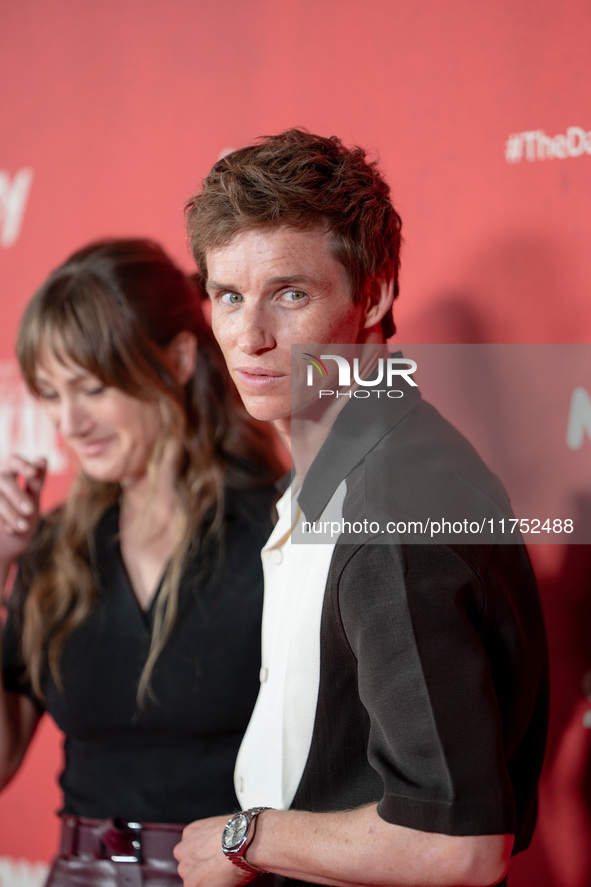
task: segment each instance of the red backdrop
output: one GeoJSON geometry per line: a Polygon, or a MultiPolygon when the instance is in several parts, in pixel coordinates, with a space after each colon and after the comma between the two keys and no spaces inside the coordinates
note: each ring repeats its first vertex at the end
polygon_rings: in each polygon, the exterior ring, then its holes
{"type": "MultiPolygon", "coordinates": [[[[191,268],[183,232],[183,203],[222,151],[295,124],[371,148],[380,159],[404,222],[402,292],[396,320],[404,342],[586,342],[591,332],[589,266],[591,158],[590,63],[591,7],[586,0],[327,0],[323,1],[226,0],[217,5],[186,0],[104,0],[99,4],[68,0],[55,4],[30,1],[3,5],[0,27],[0,251],[2,322],[0,329],[0,452],[14,446],[51,452],[53,472],[45,504],[62,497],[67,481],[58,444],[24,395],[14,374],[13,341],[22,307],[49,270],[84,242],[107,235],[148,235],[160,240],[184,267],[191,268]]],[[[550,748],[542,787],[540,821],[533,847],[514,862],[511,884],[544,887],[587,887],[591,881],[590,705],[582,683],[591,670],[588,548],[580,547],[535,555],[550,638],[553,692],[550,748]]],[[[47,861],[55,850],[56,829],[52,813],[60,806],[55,781],[60,759],[55,729],[44,723],[22,770],[0,799],[0,884],[34,883],[40,870],[10,860],[47,861]]]]}

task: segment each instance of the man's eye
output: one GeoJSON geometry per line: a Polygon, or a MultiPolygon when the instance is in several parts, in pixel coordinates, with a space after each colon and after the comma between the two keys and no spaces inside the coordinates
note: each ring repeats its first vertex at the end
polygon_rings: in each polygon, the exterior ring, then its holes
{"type": "Polygon", "coordinates": [[[96,396],[100,395],[104,393],[106,389],[105,385],[101,383],[97,383],[96,385],[90,386],[86,388],[84,393],[89,396],[96,396]]]}
{"type": "Polygon", "coordinates": [[[225,292],[220,295],[219,300],[224,304],[232,305],[237,304],[243,301],[243,297],[239,293],[229,292],[225,292]]]}
{"type": "Polygon", "coordinates": [[[40,400],[48,402],[55,401],[59,398],[56,392],[48,390],[38,391],[38,396],[40,400]]]}
{"type": "Polygon", "coordinates": [[[302,301],[308,298],[305,292],[297,290],[288,290],[283,293],[282,298],[289,303],[293,303],[302,301]]]}

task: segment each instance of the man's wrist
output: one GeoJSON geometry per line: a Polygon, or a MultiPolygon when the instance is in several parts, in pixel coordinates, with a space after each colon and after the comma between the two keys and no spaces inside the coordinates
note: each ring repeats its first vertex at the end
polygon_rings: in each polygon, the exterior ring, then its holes
{"type": "Polygon", "coordinates": [[[222,850],[226,856],[233,864],[252,875],[264,874],[268,871],[246,860],[246,851],[250,847],[255,836],[258,816],[264,811],[271,808],[265,807],[255,807],[238,813],[231,817],[226,824],[222,833],[222,850]]]}

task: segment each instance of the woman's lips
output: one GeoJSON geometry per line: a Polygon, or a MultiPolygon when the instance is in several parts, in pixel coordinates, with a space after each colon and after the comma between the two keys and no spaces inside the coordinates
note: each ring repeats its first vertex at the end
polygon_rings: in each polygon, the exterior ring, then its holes
{"type": "Polygon", "coordinates": [[[91,458],[101,455],[105,449],[114,438],[110,436],[105,438],[83,443],[79,443],[74,447],[80,458],[91,458]]]}

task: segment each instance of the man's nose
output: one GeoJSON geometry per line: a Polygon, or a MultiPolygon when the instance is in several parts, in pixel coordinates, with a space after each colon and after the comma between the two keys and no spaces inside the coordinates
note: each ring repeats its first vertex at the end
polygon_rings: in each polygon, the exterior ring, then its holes
{"type": "Polygon", "coordinates": [[[267,312],[256,306],[248,308],[244,311],[238,337],[238,346],[245,354],[254,355],[274,348],[276,344],[271,321],[267,312]]]}

